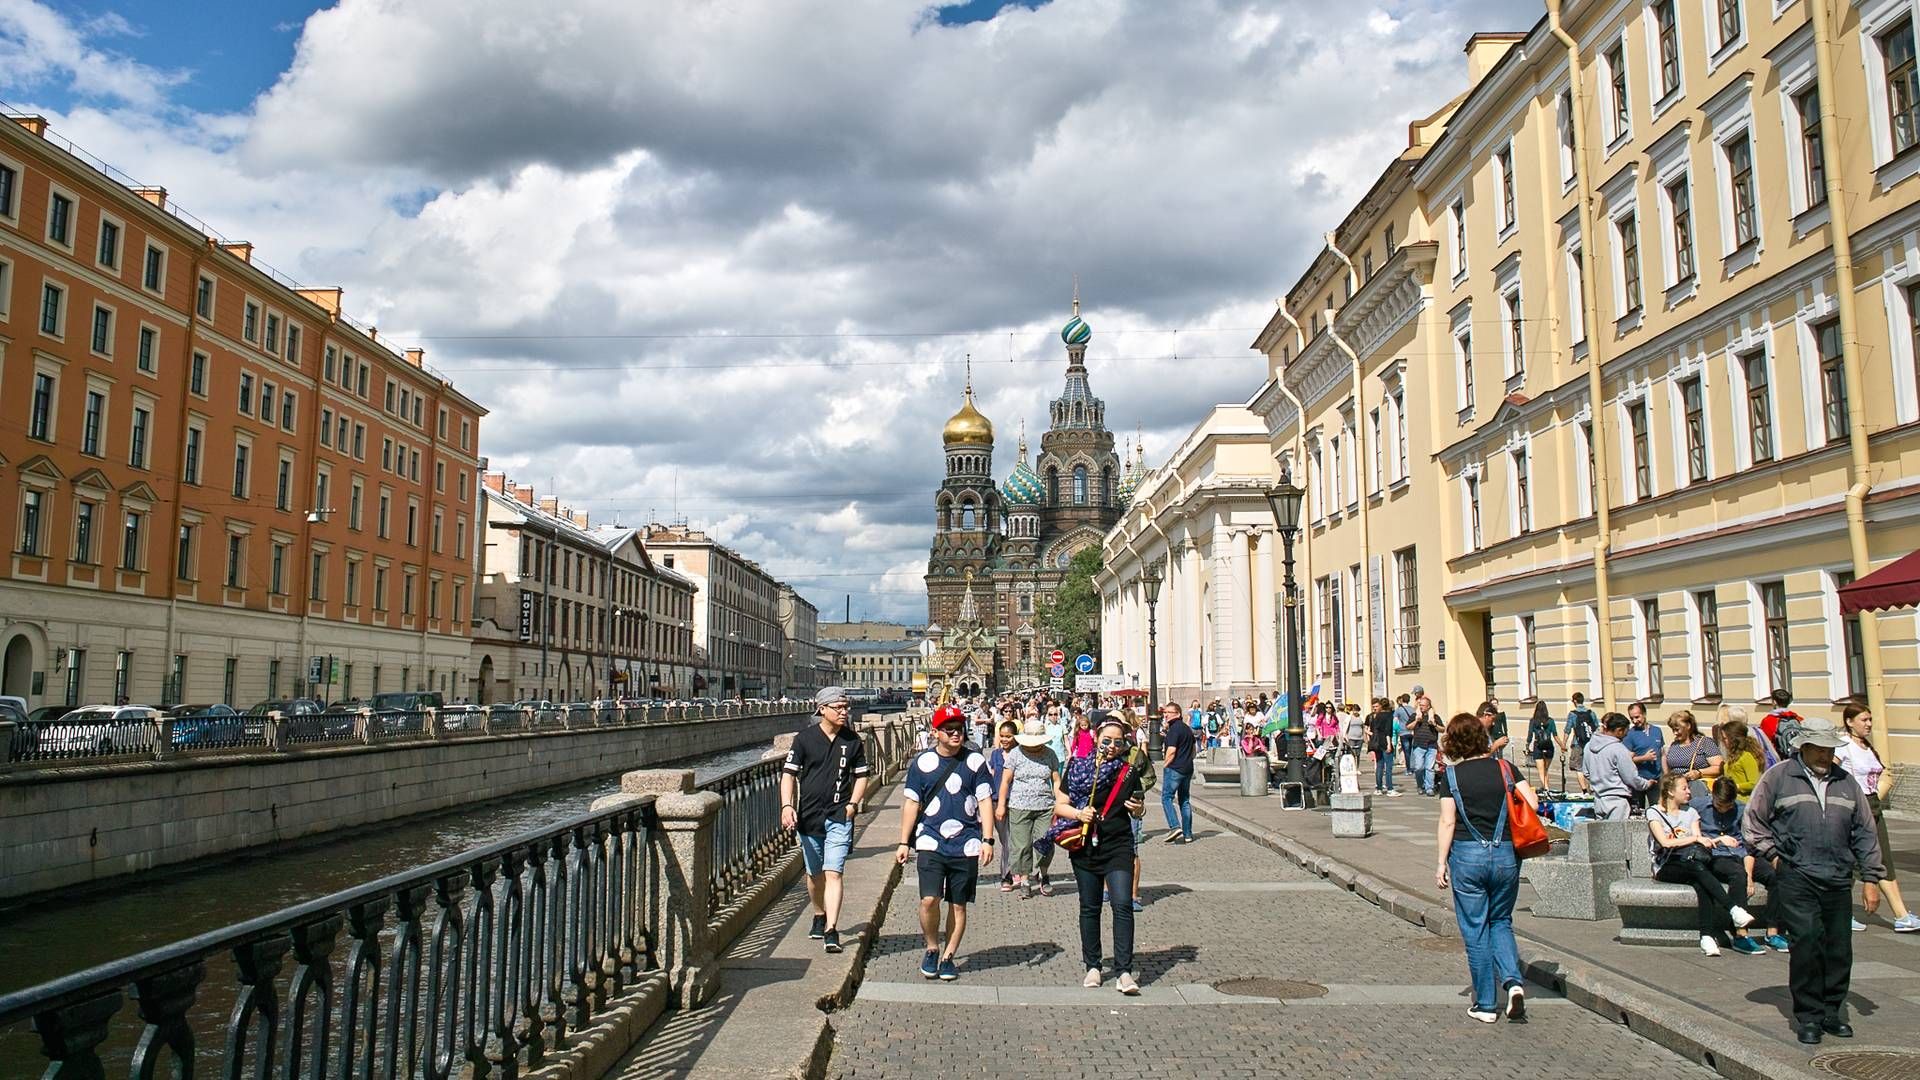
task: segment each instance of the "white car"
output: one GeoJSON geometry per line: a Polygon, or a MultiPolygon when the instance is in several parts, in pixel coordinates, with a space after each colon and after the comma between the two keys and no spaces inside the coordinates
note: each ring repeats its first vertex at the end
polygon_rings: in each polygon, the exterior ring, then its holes
{"type": "Polygon", "coordinates": [[[448,731],[459,731],[470,727],[477,728],[482,726],[482,709],[478,706],[469,704],[447,706],[439,712],[441,727],[448,731]]]}
{"type": "Polygon", "coordinates": [[[42,726],[38,734],[38,748],[41,753],[62,756],[91,756],[148,751],[154,747],[158,709],[142,705],[113,706],[96,705],[78,708],[42,726]]]}

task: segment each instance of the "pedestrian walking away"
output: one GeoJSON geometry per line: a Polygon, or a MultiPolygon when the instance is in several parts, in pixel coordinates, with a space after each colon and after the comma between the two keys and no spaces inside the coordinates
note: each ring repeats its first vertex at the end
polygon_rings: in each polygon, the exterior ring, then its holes
{"type": "Polygon", "coordinates": [[[1805,1045],[1819,1044],[1824,1036],[1851,1037],[1854,1033],[1844,1014],[1852,968],[1851,893],[1856,865],[1863,881],[1876,884],[1887,876],[1869,805],[1859,782],[1835,761],[1835,751],[1845,746],[1848,736],[1824,718],[1801,719],[1790,758],[1768,769],[1756,785],[1744,818],[1745,839],[1756,858],[1773,862],[1777,892],[1776,907],[1790,939],[1789,987],[1796,1038],[1805,1045]]]}
{"type": "Polygon", "coordinates": [[[1584,760],[1586,748],[1599,727],[1599,717],[1587,706],[1584,694],[1577,692],[1571,695],[1572,705],[1559,741],[1562,758],[1562,771],[1572,770],[1583,792],[1590,792],[1590,786],[1584,772],[1584,760]]]}
{"type": "Polygon", "coordinates": [[[1140,990],[1133,972],[1134,905],[1132,901],[1134,870],[1133,812],[1143,806],[1144,794],[1130,759],[1126,728],[1117,721],[1105,721],[1098,727],[1096,756],[1070,761],[1061,785],[1055,788],[1055,815],[1083,824],[1085,837],[1070,853],[1078,893],[1082,959],[1086,972],[1082,985],[1092,990],[1103,983],[1100,916],[1104,896],[1112,912],[1115,984],[1121,994],[1136,995],[1140,990]]]}
{"type": "Polygon", "coordinates": [[[936,708],[929,721],[938,741],[934,750],[916,755],[903,787],[905,799],[896,860],[903,865],[912,857],[916,863],[920,902],[919,913],[925,948],[921,971],[924,977],[952,981],[959,977],[955,957],[965,932],[967,906],[974,901],[980,869],[993,863],[993,840],[985,835],[983,823],[994,819],[994,791],[984,755],[967,745],[966,715],[955,706],[936,708]]]}
{"type": "Polygon", "coordinates": [[[1559,739],[1559,732],[1544,700],[1537,700],[1526,732],[1527,755],[1537,771],[1542,791],[1551,790],[1549,771],[1559,739]]]}
{"type": "Polygon", "coordinates": [[[847,690],[832,685],[817,692],[814,701],[818,722],[801,729],[795,736],[782,769],[780,790],[782,826],[797,832],[813,915],[810,937],[823,941],[827,953],[842,951],[838,922],[842,900],[843,872],[852,841],[853,821],[863,800],[871,773],[862,740],[845,726],[852,709],[847,690]]]}
{"type": "Polygon", "coordinates": [[[1012,886],[1029,899],[1038,888],[1044,895],[1053,895],[1048,875],[1054,845],[1048,843],[1035,845],[1044,838],[1053,818],[1053,791],[1062,766],[1043,721],[1030,717],[1015,739],[1017,750],[1010,758],[997,790],[996,812],[999,818],[1008,822],[1008,839],[1012,847],[1012,886]]]}
{"type": "Polygon", "coordinates": [[[1190,801],[1190,784],[1194,766],[1197,737],[1190,726],[1182,722],[1179,705],[1169,702],[1162,706],[1163,728],[1163,753],[1162,806],[1168,826],[1167,843],[1190,843],[1193,838],[1193,819],[1190,801]]]}
{"type": "Polygon", "coordinates": [[[1451,889],[1455,914],[1467,955],[1472,988],[1469,1016],[1486,1024],[1497,1021],[1503,994],[1505,1015],[1512,1023],[1526,1020],[1524,985],[1511,921],[1519,884],[1519,865],[1509,828],[1509,798],[1516,794],[1537,810],[1537,796],[1508,764],[1493,756],[1486,726],[1476,715],[1461,713],[1451,718],[1442,737],[1442,748],[1451,763],[1448,772],[1449,798],[1441,804],[1437,833],[1438,859],[1435,877],[1438,888],[1451,889]]]}

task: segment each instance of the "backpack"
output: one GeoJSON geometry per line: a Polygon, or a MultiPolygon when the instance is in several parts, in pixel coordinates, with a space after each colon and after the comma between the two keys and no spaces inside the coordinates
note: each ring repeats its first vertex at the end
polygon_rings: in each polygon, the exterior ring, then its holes
{"type": "Polygon", "coordinates": [[[1792,757],[1802,729],[1801,718],[1791,710],[1779,710],[1772,714],[1778,718],[1773,740],[1778,751],[1782,758],[1792,757]]]}
{"type": "Polygon", "coordinates": [[[1592,710],[1582,707],[1569,712],[1568,727],[1573,746],[1584,748],[1589,741],[1597,728],[1597,719],[1592,710]]]}

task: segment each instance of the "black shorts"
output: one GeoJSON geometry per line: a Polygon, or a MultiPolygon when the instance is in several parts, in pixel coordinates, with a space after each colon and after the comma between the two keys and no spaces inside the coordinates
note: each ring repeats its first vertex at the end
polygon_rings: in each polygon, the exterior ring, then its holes
{"type": "Polygon", "coordinates": [[[1532,751],[1529,756],[1531,760],[1552,762],[1555,753],[1553,749],[1541,749],[1532,751]]]}
{"type": "Polygon", "coordinates": [[[921,898],[937,898],[953,904],[966,905],[974,901],[980,866],[978,857],[952,856],[922,851],[915,855],[921,898]]]}

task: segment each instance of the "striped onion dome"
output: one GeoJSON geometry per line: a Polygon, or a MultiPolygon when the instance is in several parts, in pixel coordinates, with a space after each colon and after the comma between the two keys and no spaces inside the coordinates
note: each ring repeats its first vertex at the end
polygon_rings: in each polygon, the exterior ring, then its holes
{"type": "Polygon", "coordinates": [[[1063,342],[1069,346],[1084,345],[1090,340],[1092,333],[1091,327],[1076,314],[1063,328],[1060,335],[1063,342]]]}
{"type": "Polygon", "coordinates": [[[1001,493],[1010,509],[1036,507],[1044,503],[1045,489],[1041,479],[1028,464],[1028,450],[1024,429],[1019,440],[1017,463],[1001,489],[1001,493]]]}

